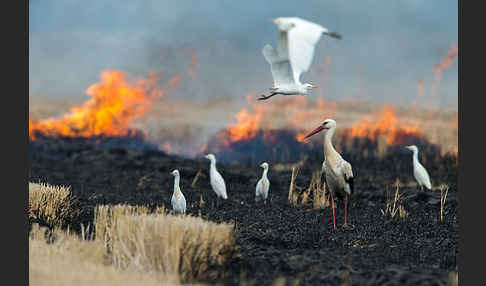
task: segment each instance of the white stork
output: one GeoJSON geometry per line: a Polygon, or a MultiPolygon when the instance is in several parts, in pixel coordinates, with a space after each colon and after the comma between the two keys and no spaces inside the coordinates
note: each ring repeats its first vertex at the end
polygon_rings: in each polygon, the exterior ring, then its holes
{"type": "Polygon", "coordinates": [[[333,221],[334,229],[336,229],[335,216],[335,208],[334,195],[338,194],[344,196],[344,223],[343,227],[348,228],[347,219],[347,206],[348,196],[351,195],[354,190],[354,179],[351,164],[344,160],[338,152],[334,148],[332,144],[332,137],[336,128],[336,121],[332,119],[326,119],[321,125],[307,135],[305,138],[309,137],[324,130],[324,153],[325,159],[323,163],[321,172],[324,174],[325,182],[326,186],[330,193],[332,202],[333,221]]]}

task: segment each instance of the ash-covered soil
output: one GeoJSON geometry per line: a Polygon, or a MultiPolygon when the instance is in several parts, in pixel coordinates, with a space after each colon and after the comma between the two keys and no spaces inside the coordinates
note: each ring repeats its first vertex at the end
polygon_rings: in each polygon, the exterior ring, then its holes
{"type": "MultiPolygon", "coordinates": [[[[403,183],[413,182],[411,152],[402,148],[393,149],[382,159],[357,153],[344,153],[343,157],[353,165],[356,190],[350,200],[348,217],[351,228],[343,230],[343,203],[339,201],[336,215],[337,231],[333,230],[330,208],[315,210],[310,206],[293,207],[287,201],[291,171],[287,169],[279,172],[274,169],[276,163],[270,162],[269,178],[271,182],[268,205],[254,203],[255,186],[263,170],[257,165],[217,164],[218,169],[226,180],[229,199],[216,208],[214,204],[215,196],[211,189],[208,178],[209,161],[203,158],[195,160],[169,156],[147,144],[127,144],[124,140],[95,143],[96,140],[68,139],[36,139],[29,146],[30,166],[29,181],[71,186],[83,209],[84,218],[73,224],[74,228],[91,221],[94,205],[123,203],[135,205],[165,206],[169,209],[173,186],[172,170],[177,169],[181,172],[181,187],[188,203],[188,213],[196,216],[200,215],[212,221],[235,223],[241,256],[231,264],[227,279],[219,282],[229,285],[237,285],[241,280],[253,282],[257,285],[270,285],[276,278],[285,277],[289,286],[296,279],[303,285],[446,285],[449,272],[457,269],[456,263],[458,232],[457,209],[457,158],[428,154],[426,148],[421,148],[420,159],[428,170],[434,187],[444,183],[450,186],[443,221],[439,220],[440,202],[440,191],[422,191],[413,185],[400,187],[408,217],[391,219],[383,216],[380,210],[385,208],[386,191],[395,192],[394,182],[397,178],[403,183]],[[191,185],[196,174],[201,168],[204,172],[193,189],[191,185]]],[[[323,153],[312,156],[301,169],[297,178],[297,186],[308,187],[312,172],[320,168],[323,153]]]]}

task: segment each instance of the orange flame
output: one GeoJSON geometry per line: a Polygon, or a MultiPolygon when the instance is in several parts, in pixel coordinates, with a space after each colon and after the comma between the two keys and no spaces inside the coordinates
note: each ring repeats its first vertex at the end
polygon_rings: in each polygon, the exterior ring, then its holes
{"type": "Polygon", "coordinates": [[[401,144],[404,136],[413,135],[422,136],[422,133],[417,124],[408,124],[404,126],[400,124],[395,114],[393,107],[388,106],[384,106],[384,109],[379,114],[375,113],[371,115],[367,115],[351,127],[346,133],[352,137],[366,137],[376,142],[379,136],[385,136],[386,142],[390,145],[394,145],[401,144]]]}
{"type": "Polygon", "coordinates": [[[157,79],[153,76],[140,80],[134,84],[130,84],[126,81],[124,73],[116,70],[108,70],[101,72],[101,82],[93,84],[86,90],[86,94],[91,97],[87,102],[80,106],[73,106],[68,113],[59,119],[52,118],[41,121],[29,118],[29,135],[30,139],[35,140],[38,135],[51,136],[84,137],[99,136],[129,136],[134,135],[134,130],[129,128],[130,123],[148,112],[152,104],[156,98],[163,95],[161,91],[153,88],[157,79]]]}
{"type": "Polygon", "coordinates": [[[319,98],[313,101],[308,101],[305,96],[291,96],[281,99],[275,100],[271,103],[261,102],[257,101],[255,95],[250,94],[247,98],[248,107],[243,108],[235,115],[236,123],[229,125],[221,134],[221,142],[223,147],[228,148],[231,143],[244,140],[248,141],[256,137],[259,131],[263,131],[263,138],[264,142],[272,143],[276,140],[275,135],[264,131],[279,127],[283,127],[287,129],[304,130],[296,135],[296,139],[300,142],[304,142],[305,131],[308,127],[309,120],[318,117],[322,117],[323,113],[334,113],[336,108],[336,104],[330,104],[323,99],[319,98]]]}
{"type": "MultiPolygon", "coordinates": [[[[222,143],[223,146],[227,147],[233,142],[243,140],[249,140],[255,137],[260,127],[265,111],[262,105],[253,104],[251,108],[251,113],[245,108],[241,109],[235,116],[237,122],[228,126],[223,134],[222,143]]],[[[247,96],[247,101],[249,102],[253,96],[247,96]]]]}

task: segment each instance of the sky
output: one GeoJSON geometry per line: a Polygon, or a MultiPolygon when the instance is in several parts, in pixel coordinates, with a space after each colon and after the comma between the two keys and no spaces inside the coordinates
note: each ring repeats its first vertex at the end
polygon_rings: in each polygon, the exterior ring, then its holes
{"type": "MultiPolygon", "coordinates": [[[[344,36],[341,40],[323,36],[318,43],[310,70],[302,75],[301,82],[310,82],[319,86],[310,96],[323,97],[328,100],[357,99],[379,103],[408,104],[418,96],[418,80],[423,79],[425,95],[430,96],[435,78],[432,68],[443,60],[452,43],[458,46],[458,2],[449,0],[429,0],[307,1],[226,1],[206,0],[166,1],[158,0],[130,1],[100,0],[96,1],[48,0],[29,0],[29,96],[47,95],[52,96],[83,96],[90,85],[99,81],[99,73],[106,69],[117,69],[125,72],[134,78],[144,77],[153,72],[163,75],[160,83],[163,87],[170,77],[180,73],[184,75],[179,85],[167,96],[202,101],[212,97],[233,97],[244,101],[248,94],[266,92],[273,83],[269,65],[260,52],[265,44],[277,45],[278,28],[267,19],[282,16],[297,16],[317,23],[344,36]],[[191,64],[190,50],[198,57],[194,77],[188,74],[191,64]]],[[[439,105],[457,107],[458,95],[458,59],[443,72],[438,91],[439,105]]]]}

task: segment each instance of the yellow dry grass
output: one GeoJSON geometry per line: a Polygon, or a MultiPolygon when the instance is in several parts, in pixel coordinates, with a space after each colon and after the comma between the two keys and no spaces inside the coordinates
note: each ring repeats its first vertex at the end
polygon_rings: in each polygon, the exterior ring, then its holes
{"type": "Polygon", "coordinates": [[[183,282],[201,281],[211,281],[225,277],[225,269],[231,259],[238,255],[233,225],[229,224],[219,224],[206,221],[199,217],[167,215],[164,209],[157,209],[155,214],[148,214],[146,208],[132,209],[122,206],[98,206],[95,211],[95,225],[97,240],[102,241],[109,253],[110,263],[122,269],[131,268],[147,272],[153,272],[169,274],[177,273],[183,282]]]}
{"type": "Polygon", "coordinates": [[[201,218],[182,215],[176,216],[168,214],[165,208],[150,209],[144,206],[132,206],[126,205],[104,206],[95,207],[95,219],[94,224],[96,235],[87,240],[85,235],[75,235],[66,230],[55,229],[49,230],[34,223],[29,236],[29,279],[31,285],[178,285],[182,282],[189,283],[200,281],[214,281],[225,276],[226,268],[231,260],[238,255],[233,224],[219,224],[206,221],[201,218]]]}
{"type": "Polygon", "coordinates": [[[386,196],[386,205],[384,210],[380,209],[381,213],[385,216],[389,216],[389,217],[393,218],[397,215],[397,213],[400,218],[404,218],[408,217],[408,212],[405,208],[403,204],[401,195],[399,192],[399,186],[400,184],[398,180],[397,180],[395,184],[396,187],[395,192],[393,199],[391,198],[390,194],[391,193],[387,191],[386,196]]]}
{"type": "Polygon", "coordinates": [[[84,286],[103,285],[107,286],[132,285],[144,285],[148,286],[163,285],[180,285],[178,281],[178,277],[173,275],[165,275],[158,273],[151,273],[141,272],[134,269],[126,269],[122,270],[106,263],[105,250],[102,242],[96,240],[92,241],[82,240],[77,236],[65,232],[57,231],[54,232],[55,239],[53,243],[47,244],[43,238],[45,229],[34,223],[29,240],[29,285],[52,286],[77,285],[84,286]]]}
{"type": "Polygon", "coordinates": [[[58,186],[52,186],[48,184],[38,183],[29,183],[29,205],[28,214],[30,223],[35,222],[55,228],[59,228],[63,229],[68,227],[70,223],[78,219],[80,211],[76,206],[76,198],[71,192],[70,187],[58,186]]]}
{"type": "Polygon", "coordinates": [[[301,205],[305,205],[312,201],[313,209],[320,209],[325,208],[329,206],[329,200],[327,196],[327,190],[325,184],[321,183],[321,173],[319,169],[313,172],[311,180],[309,187],[305,188],[300,187],[295,185],[295,180],[298,174],[299,166],[295,165],[292,169],[291,181],[289,186],[289,190],[288,199],[289,203],[294,206],[301,205]]]}

